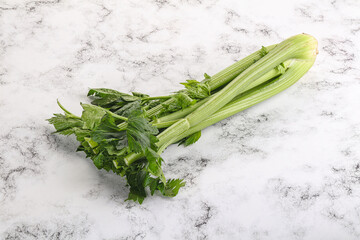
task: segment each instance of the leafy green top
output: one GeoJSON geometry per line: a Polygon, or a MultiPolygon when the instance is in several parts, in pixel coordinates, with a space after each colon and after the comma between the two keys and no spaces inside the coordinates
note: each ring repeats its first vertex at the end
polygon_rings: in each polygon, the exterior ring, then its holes
{"type": "MultiPolygon", "coordinates": [[[[81,117],[76,116],[68,111],[58,102],[65,114],[56,114],[48,120],[55,128],[57,133],[65,135],[75,135],[80,144],[77,150],[85,152],[86,156],[90,158],[98,169],[104,169],[126,177],[130,190],[128,199],[142,203],[147,194],[145,189],[149,187],[151,195],[157,190],[165,196],[175,196],[185,183],[180,179],[174,179],[166,180],[161,167],[163,161],[157,152],[159,147],[155,144],[159,141],[156,136],[160,131],[152,125],[150,121],[173,112],[186,108],[211,95],[211,89],[208,83],[212,77],[205,73],[205,80],[201,82],[194,80],[188,80],[184,83],[185,89],[171,95],[162,97],[150,97],[145,94],[134,92],[130,95],[110,89],[102,88],[90,89],[87,95],[92,99],[92,104],[81,104],[83,111],[81,117]],[[140,153],[145,157],[128,166],[123,158],[131,153],[140,153]],[[158,109],[152,114],[148,114],[150,109],[158,109]]],[[[186,146],[195,143],[200,137],[202,132],[198,132],[180,141],[186,146]]]]}
{"type": "Polygon", "coordinates": [[[81,117],[78,117],[68,111],[59,103],[65,114],[54,114],[54,117],[48,119],[49,123],[53,124],[57,133],[65,135],[75,135],[80,144],[77,150],[85,152],[87,157],[91,158],[95,166],[99,169],[104,169],[126,177],[130,190],[128,200],[133,200],[142,203],[147,194],[145,189],[149,187],[151,195],[158,191],[165,196],[173,197],[177,194],[180,187],[184,186],[184,182],[179,179],[175,179],[166,180],[161,167],[163,160],[157,153],[157,145],[156,147],[158,129],[151,124],[145,116],[145,112],[141,106],[137,96],[124,100],[122,95],[105,89],[100,90],[91,90],[91,93],[102,94],[104,101],[97,101],[96,103],[100,104],[106,103],[107,105],[112,101],[118,103],[122,106],[115,111],[128,119],[125,128],[119,127],[124,121],[117,119],[109,113],[107,109],[98,106],[87,104],[82,104],[83,110],[81,117]],[[124,157],[131,152],[141,153],[146,157],[128,167],[124,161],[124,157]],[[115,95],[121,98],[115,100],[115,95]]]}

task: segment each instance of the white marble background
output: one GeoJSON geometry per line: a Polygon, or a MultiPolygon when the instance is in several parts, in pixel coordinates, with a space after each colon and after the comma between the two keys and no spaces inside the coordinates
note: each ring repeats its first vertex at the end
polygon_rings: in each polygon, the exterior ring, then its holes
{"type": "Polygon", "coordinates": [[[269,239],[360,239],[360,2],[356,0],[310,1],[270,1],[166,0],[140,1],[0,0],[0,239],[244,239],[264,240],[269,239]],[[86,102],[86,94],[89,87],[107,87],[127,92],[135,90],[155,95],[160,95],[180,88],[179,82],[190,78],[201,79],[203,72],[213,74],[264,45],[276,43],[288,37],[303,32],[314,35],[319,41],[319,54],[316,63],[307,75],[291,88],[271,99],[203,131],[203,136],[197,144],[187,148],[171,146],[163,156],[167,164],[165,168],[167,177],[183,177],[188,182],[176,198],[170,199],[157,196],[147,198],[142,205],[124,201],[127,191],[124,180],[110,173],[99,171],[80,153],[75,153],[77,144],[74,138],[51,135],[53,128],[44,121],[55,112],[61,112],[56,104],[56,97],[73,112],[80,113],[79,101],[86,102]]]}

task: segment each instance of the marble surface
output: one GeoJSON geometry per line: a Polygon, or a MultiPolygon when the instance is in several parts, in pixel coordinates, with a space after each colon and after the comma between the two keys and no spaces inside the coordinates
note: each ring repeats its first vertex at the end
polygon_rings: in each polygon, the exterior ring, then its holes
{"type": "Polygon", "coordinates": [[[128,1],[0,0],[0,239],[298,239],[360,239],[360,2],[356,0],[308,1],[258,1],[178,0],[128,1]],[[213,74],[263,45],[269,45],[301,32],[313,34],[319,41],[319,55],[313,68],[294,86],[269,100],[206,129],[198,143],[187,148],[172,146],[164,152],[166,177],[182,177],[188,182],[176,198],[170,199],[157,196],[146,199],[142,205],[126,202],[127,192],[124,180],[110,173],[99,171],[80,153],[74,153],[77,145],[75,138],[51,135],[53,128],[44,121],[59,110],[56,104],[56,98],[75,113],[81,113],[79,102],[87,102],[86,94],[89,87],[108,87],[127,92],[135,90],[153,95],[159,95],[182,88],[178,83],[190,78],[201,79],[203,73],[213,74]]]}

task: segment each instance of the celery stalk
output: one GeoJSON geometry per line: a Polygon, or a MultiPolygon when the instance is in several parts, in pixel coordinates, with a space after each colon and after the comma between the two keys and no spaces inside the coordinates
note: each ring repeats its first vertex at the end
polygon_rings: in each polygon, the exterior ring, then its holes
{"type": "Polygon", "coordinates": [[[257,79],[262,75],[268,72],[283,62],[292,59],[307,60],[312,59],[316,56],[317,48],[317,43],[316,39],[309,35],[305,34],[299,34],[284,41],[277,45],[266,55],[248,68],[229,83],[221,90],[220,90],[216,96],[210,96],[208,101],[193,112],[168,128],[158,136],[159,140],[158,144],[161,145],[175,140],[178,134],[183,132],[194,126],[202,121],[222,107],[243,91],[255,79],[257,79]]]}
{"type": "MultiPolygon", "coordinates": [[[[240,60],[228,67],[216,74],[212,76],[208,82],[209,85],[211,90],[212,91],[226,84],[232,80],[242,72],[245,70],[255,62],[262,58],[263,54],[262,49],[259,50],[240,60]]],[[[155,115],[164,108],[161,104],[147,110],[147,115],[150,117],[155,115]]],[[[272,50],[276,45],[266,46],[266,48],[268,51],[272,50]]],[[[170,104],[175,99],[171,98],[164,103],[166,104],[170,104]]],[[[206,79],[202,80],[205,81],[206,79]]]]}
{"type": "MultiPolygon", "coordinates": [[[[159,140],[158,144],[160,154],[165,148],[165,147],[187,136],[208,126],[209,122],[216,122],[238,112],[241,109],[249,107],[268,98],[269,97],[281,91],[292,84],[294,80],[298,80],[313,64],[315,60],[317,52],[317,43],[316,39],[309,35],[305,34],[299,34],[288,39],[275,46],[269,53],[248,68],[240,74],[215,95],[209,97],[209,100],[207,101],[184,118],[179,120],[160,134],[158,136],[159,140]],[[273,69],[281,63],[289,60],[297,60],[292,68],[278,78],[284,81],[277,81],[282,83],[288,79],[288,84],[282,84],[283,88],[274,88],[278,90],[267,92],[258,91],[257,97],[252,100],[251,95],[245,95],[242,99],[244,105],[238,104],[238,107],[225,107],[228,103],[242,92],[256,80],[273,69]],[[244,101],[248,98],[248,102],[244,101]],[[289,76],[291,73],[293,77],[289,76]]],[[[125,157],[125,163],[130,164],[142,155],[132,153],[125,157]]]]}

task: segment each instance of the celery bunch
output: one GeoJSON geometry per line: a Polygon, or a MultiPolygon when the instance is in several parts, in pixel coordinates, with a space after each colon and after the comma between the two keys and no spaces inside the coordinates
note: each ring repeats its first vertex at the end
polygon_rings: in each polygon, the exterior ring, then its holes
{"type": "Polygon", "coordinates": [[[160,155],[172,143],[180,143],[186,146],[194,143],[200,138],[202,129],[267,99],[292,85],[304,75],[311,67],[316,59],[317,51],[317,40],[308,34],[298,34],[278,44],[265,47],[212,76],[205,74],[203,81],[189,80],[181,84],[186,88],[168,96],[151,97],[145,94],[134,92],[130,95],[110,89],[90,89],[87,95],[93,99],[92,104],[82,104],[83,110],[81,117],[75,115],[71,113],[58,103],[65,114],[56,114],[48,120],[55,128],[57,133],[65,135],[74,134],[80,143],[77,151],[84,151],[98,169],[104,169],[125,177],[130,188],[128,200],[133,200],[142,203],[148,192],[152,195],[157,191],[166,196],[176,196],[180,188],[186,184],[180,179],[166,179],[161,167],[163,160],[160,155]]]}

